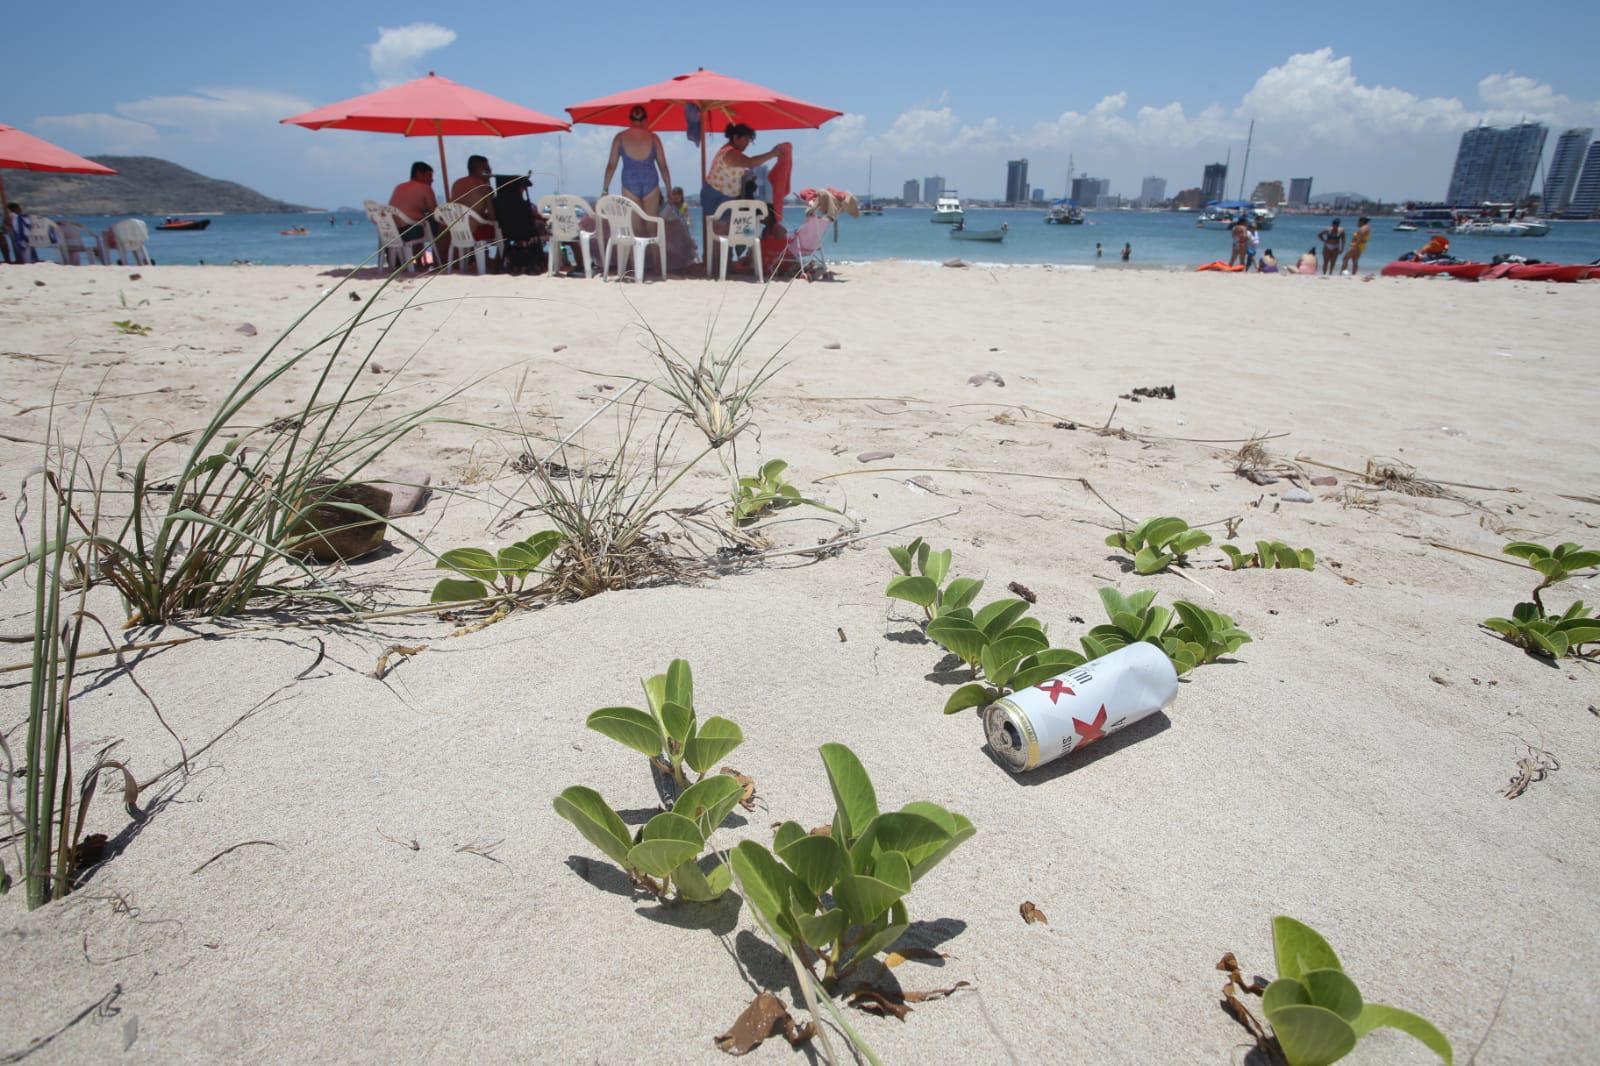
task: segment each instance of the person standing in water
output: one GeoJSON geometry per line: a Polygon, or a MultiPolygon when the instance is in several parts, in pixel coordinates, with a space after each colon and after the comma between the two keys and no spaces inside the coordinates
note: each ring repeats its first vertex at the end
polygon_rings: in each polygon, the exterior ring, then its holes
{"type": "Polygon", "coordinates": [[[1095,256],[1097,259],[1103,257],[1103,251],[1101,242],[1096,242],[1095,249],[1095,256]]]}
{"type": "Polygon", "coordinates": [[[1129,262],[1131,257],[1131,243],[1125,243],[1124,247],[1121,252],[1121,260],[1124,262],[1129,262]]]}
{"type": "Polygon", "coordinates": [[[661,185],[671,186],[670,171],[660,138],[647,128],[648,112],[643,105],[635,105],[629,112],[630,127],[615,135],[603,179],[602,194],[609,194],[609,187],[620,161],[622,168],[621,183],[623,195],[641,207],[647,215],[658,216],[662,202],[661,185]]]}

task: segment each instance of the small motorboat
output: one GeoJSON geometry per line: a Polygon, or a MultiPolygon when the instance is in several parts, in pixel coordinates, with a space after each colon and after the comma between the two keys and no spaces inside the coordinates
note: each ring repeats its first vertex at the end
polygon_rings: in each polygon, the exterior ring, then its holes
{"type": "Polygon", "coordinates": [[[1399,232],[1416,232],[1419,228],[1415,223],[1407,221],[1403,221],[1394,227],[1394,231],[1399,232]]]}
{"type": "Polygon", "coordinates": [[[959,197],[954,190],[947,190],[938,197],[935,205],[935,209],[930,219],[933,223],[960,223],[964,217],[964,212],[959,197]]]}
{"type": "Polygon", "coordinates": [[[951,239],[997,243],[1004,240],[1009,230],[1009,224],[1003,223],[1000,228],[991,230],[974,230],[966,228],[964,222],[957,222],[952,228],[950,233],[951,239]]]}
{"type": "Polygon", "coordinates": [[[157,225],[156,229],[160,231],[203,231],[210,225],[210,219],[191,219],[168,216],[163,223],[157,225]]]}
{"type": "Polygon", "coordinates": [[[1084,211],[1074,202],[1069,199],[1056,201],[1052,206],[1044,221],[1048,224],[1063,225],[1083,225],[1085,221],[1084,211]]]}

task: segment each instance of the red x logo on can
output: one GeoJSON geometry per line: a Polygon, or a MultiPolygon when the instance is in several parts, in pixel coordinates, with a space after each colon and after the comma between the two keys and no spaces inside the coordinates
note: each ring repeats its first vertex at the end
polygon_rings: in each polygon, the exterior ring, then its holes
{"type": "Polygon", "coordinates": [[[1057,703],[1061,695],[1075,695],[1075,691],[1057,678],[1037,685],[1036,688],[1049,694],[1053,705],[1057,703]]]}

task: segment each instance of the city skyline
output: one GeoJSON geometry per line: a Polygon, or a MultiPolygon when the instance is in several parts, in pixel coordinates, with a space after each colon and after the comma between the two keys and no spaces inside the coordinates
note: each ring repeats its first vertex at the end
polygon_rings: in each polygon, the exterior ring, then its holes
{"type": "MultiPolygon", "coordinates": [[[[1130,68],[1128,29],[1108,13],[1083,11],[1078,31],[1101,44],[1064,69],[1051,35],[1018,33],[993,56],[970,57],[955,74],[939,73],[926,59],[940,40],[935,19],[907,19],[890,46],[878,38],[833,42],[826,76],[803,50],[782,50],[758,63],[669,19],[659,25],[651,6],[618,0],[616,17],[652,22],[650,41],[617,41],[604,68],[558,53],[536,69],[525,62],[524,29],[538,33],[534,15],[508,11],[492,31],[413,0],[395,0],[378,15],[358,7],[283,0],[271,21],[192,0],[167,0],[158,26],[104,0],[86,0],[74,10],[73,46],[90,55],[138,54],[140,63],[85,65],[71,78],[19,79],[0,118],[83,154],[151,155],[285,199],[324,206],[355,202],[391,187],[412,160],[434,154],[425,140],[346,132],[315,133],[277,125],[288,115],[435,70],[474,87],[554,115],[566,105],[705,65],[845,112],[818,131],[761,131],[756,148],[792,141],[798,182],[864,191],[872,158],[881,174],[940,174],[964,195],[995,200],[1005,195],[999,163],[1027,157],[1030,183],[1053,200],[1067,192],[1069,162],[1131,196],[1145,175],[1167,175],[1173,187],[1191,188],[1205,163],[1230,160],[1229,194],[1237,194],[1249,123],[1257,123],[1246,183],[1313,172],[1320,186],[1394,200],[1443,198],[1461,133],[1476,126],[1536,121],[1555,131],[1600,125],[1600,86],[1582,48],[1476,30],[1501,13],[1487,2],[1462,0],[1427,51],[1362,28],[1391,9],[1359,0],[1343,8],[1338,27],[1291,16],[1253,29],[1250,59],[1199,79],[1192,78],[1192,8],[1158,2],[1138,30],[1139,65],[1130,68]],[[248,35],[252,49],[219,51],[215,39],[248,35]]],[[[480,151],[502,172],[532,171],[537,191],[597,192],[615,127],[579,127],[569,134],[519,138],[451,138],[445,145],[454,164],[480,151]]],[[[17,39],[49,38],[61,29],[53,10],[33,5],[16,10],[9,25],[17,39]]],[[[1600,31],[1600,5],[1586,5],[1565,17],[1562,42],[1590,40],[1600,31]]],[[[680,185],[697,170],[699,150],[677,133],[662,139],[680,185]]],[[[1025,6],[1018,17],[1054,18],[1048,8],[1025,6]]],[[[960,9],[932,0],[931,10],[960,9]]]]}

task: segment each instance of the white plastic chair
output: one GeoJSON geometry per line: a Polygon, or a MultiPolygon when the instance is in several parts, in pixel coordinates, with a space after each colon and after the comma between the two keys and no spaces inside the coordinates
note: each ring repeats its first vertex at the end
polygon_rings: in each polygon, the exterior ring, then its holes
{"type": "Polygon", "coordinates": [[[457,203],[440,204],[434,213],[448,231],[450,239],[450,260],[446,264],[446,272],[453,267],[463,270],[468,254],[476,258],[477,273],[481,276],[486,274],[488,254],[495,245],[494,240],[479,240],[474,233],[474,226],[490,226],[494,224],[465,205],[457,203]]]}
{"type": "Polygon", "coordinates": [[[120,261],[124,266],[137,264],[152,265],[153,261],[146,248],[149,237],[148,227],[142,219],[124,219],[115,223],[111,229],[120,261]]]}
{"type": "Polygon", "coordinates": [[[768,209],[764,202],[757,200],[731,200],[722,204],[711,217],[714,223],[726,216],[728,220],[727,234],[715,233],[714,237],[720,256],[720,279],[726,281],[728,260],[732,250],[737,247],[749,248],[754,258],[755,274],[757,281],[765,281],[760,244],[763,225],[768,209]]]}
{"type": "MultiPolygon", "coordinates": [[[[602,279],[607,278],[613,247],[632,247],[634,259],[636,280],[642,283],[644,279],[646,250],[653,244],[658,255],[662,279],[666,280],[665,229],[664,219],[647,215],[632,201],[620,196],[607,195],[599,198],[595,209],[599,222],[609,229],[609,235],[604,236],[602,248],[602,279]],[[635,219],[655,225],[654,235],[647,236],[634,230],[635,219]]],[[[617,259],[618,278],[624,275],[624,261],[620,254],[617,259]]]]}
{"type": "Polygon", "coordinates": [[[72,265],[80,265],[80,259],[92,264],[105,262],[104,252],[97,235],[91,233],[78,223],[64,220],[56,224],[59,231],[60,241],[59,250],[64,260],[72,265]]]}
{"type": "Polygon", "coordinates": [[[825,272],[827,265],[823,249],[825,235],[832,224],[831,220],[822,215],[812,215],[807,218],[788,239],[785,250],[785,257],[794,258],[802,272],[815,265],[825,272]]]}
{"type": "Polygon", "coordinates": [[[560,244],[577,243],[586,279],[593,276],[593,261],[591,245],[596,239],[596,233],[583,228],[583,215],[594,215],[594,209],[580,196],[551,194],[541,198],[538,202],[539,211],[547,217],[550,230],[549,241],[549,259],[552,271],[560,256],[560,244]]]}
{"type": "Polygon", "coordinates": [[[40,215],[30,215],[27,237],[27,247],[35,261],[42,261],[42,253],[54,251],[58,255],[62,265],[69,265],[69,256],[58,225],[52,220],[40,215]]]}
{"type": "Polygon", "coordinates": [[[363,204],[367,215],[377,229],[379,246],[379,266],[385,269],[397,269],[403,262],[414,273],[416,256],[427,242],[426,238],[418,238],[408,241],[401,238],[401,224],[412,225],[418,220],[411,220],[396,208],[367,199],[363,204]]]}

